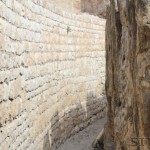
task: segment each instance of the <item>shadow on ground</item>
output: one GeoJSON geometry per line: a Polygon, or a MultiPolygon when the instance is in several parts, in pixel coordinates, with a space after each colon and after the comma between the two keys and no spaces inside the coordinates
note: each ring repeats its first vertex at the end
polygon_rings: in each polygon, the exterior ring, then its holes
{"type": "Polygon", "coordinates": [[[51,119],[51,126],[49,130],[47,132],[44,138],[43,145],[43,150],[55,150],[69,138],[85,128],[92,123],[99,119],[104,117],[106,113],[106,98],[104,90],[104,87],[103,90],[102,96],[101,96],[98,98],[95,96],[93,92],[88,92],[87,96],[87,100],[85,103],[79,102],[66,108],[60,112],[56,111],[52,118],[51,119]]]}

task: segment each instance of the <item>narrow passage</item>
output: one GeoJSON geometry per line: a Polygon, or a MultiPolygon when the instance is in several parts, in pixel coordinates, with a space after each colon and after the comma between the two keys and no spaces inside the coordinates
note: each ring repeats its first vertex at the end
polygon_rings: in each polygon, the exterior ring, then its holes
{"type": "Polygon", "coordinates": [[[69,139],[62,145],[57,149],[59,150],[92,150],[92,143],[97,136],[100,132],[104,126],[105,122],[106,122],[106,118],[102,118],[104,119],[100,119],[95,122],[82,131],[78,133],[69,139]]]}

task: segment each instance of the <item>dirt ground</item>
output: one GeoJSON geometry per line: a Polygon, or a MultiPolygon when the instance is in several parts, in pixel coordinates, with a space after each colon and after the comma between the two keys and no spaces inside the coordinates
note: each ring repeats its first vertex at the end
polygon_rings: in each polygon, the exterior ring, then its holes
{"type": "Polygon", "coordinates": [[[104,126],[105,122],[106,122],[106,118],[98,120],[92,124],[82,131],[78,133],[69,139],[62,145],[57,149],[59,150],[92,150],[92,144],[94,140],[100,132],[104,126]]]}

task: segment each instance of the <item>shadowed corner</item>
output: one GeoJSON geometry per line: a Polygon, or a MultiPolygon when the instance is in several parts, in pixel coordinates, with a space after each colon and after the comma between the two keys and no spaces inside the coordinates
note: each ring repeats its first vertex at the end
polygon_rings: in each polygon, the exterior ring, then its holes
{"type": "Polygon", "coordinates": [[[59,112],[57,110],[54,114],[50,121],[51,125],[48,132],[47,133],[44,138],[43,145],[43,150],[56,150],[61,145],[68,139],[74,135],[81,131],[94,122],[98,119],[104,118],[106,114],[106,109],[107,103],[106,101],[105,90],[103,86],[102,91],[103,89],[102,94],[100,97],[96,97],[93,91],[87,92],[87,98],[85,102],[83,103],[80,102],[82,101],[77,101],[79,102],[75,104],[65,108],[59,112]],[[51,130],[51,134],[49,133],[51,130]]]}

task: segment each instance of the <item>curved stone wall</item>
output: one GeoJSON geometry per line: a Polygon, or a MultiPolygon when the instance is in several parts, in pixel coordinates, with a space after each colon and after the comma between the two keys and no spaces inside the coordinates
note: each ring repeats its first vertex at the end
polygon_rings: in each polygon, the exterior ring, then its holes
{"type": "Polygon", "coordinates": [[[76,13],[80,13],[81,11],[81,0],[47,0],[47,2],[48,2],[55,5],[56,7],[57,5],[57,8],[64,10],[67,12],[76,13]]]}
{"type": "Polygon", "coordinates": [[[104,116],[106,104],[104,89],[105,71],[105,43],[104,39],[105,29],[105,20],[93,16],[70,14],[59,10],[43,0],[11,0],[13,1],[0,0],[0,60],[1,58],[0,67],[0,148],[3,150],[45,150],[54,149],[66,139],[80,130],[96,119],[104,116]]]}

